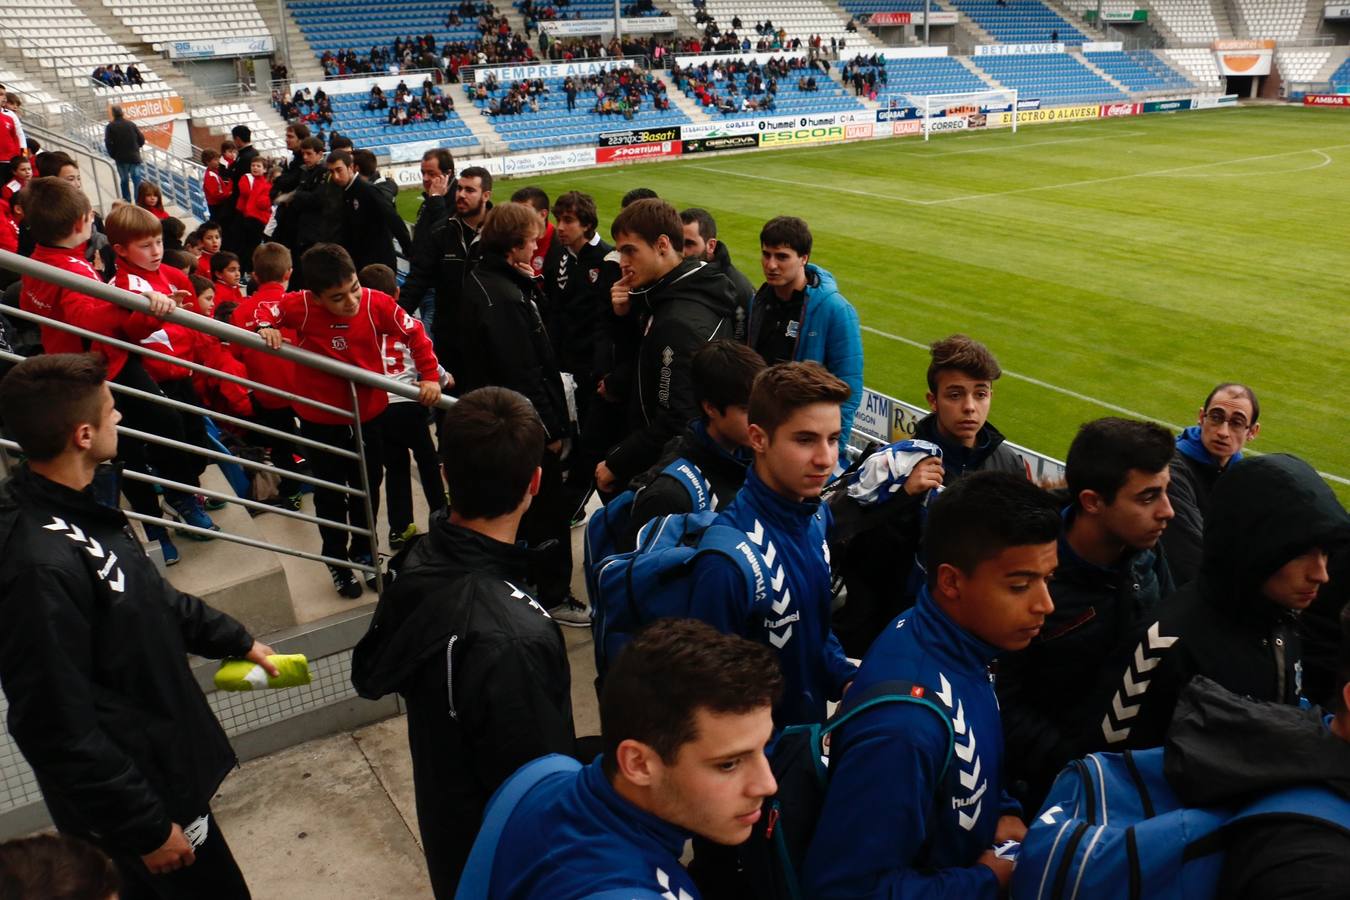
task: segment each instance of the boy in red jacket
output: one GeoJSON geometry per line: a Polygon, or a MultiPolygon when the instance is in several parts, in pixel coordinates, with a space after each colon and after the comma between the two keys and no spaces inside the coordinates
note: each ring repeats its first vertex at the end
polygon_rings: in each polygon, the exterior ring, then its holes
{"type": "Polygon", "coordinates": [[[271,203],[270,198],[271,182],[265,177],[266,163],[261,157],[255,157],[250,164],[250,172],[238,181],[236,205],[237,245],[234,250],[238,255],[245,273],[251,271],[252,251],[263,241],[263,230],[271,216],[271,203]]]}
{"type": "Polygon", "coordinates": [[[213,220],[205,223],[197,230],[197,237],[199,241],[199,254],[195,273],[208,280],[212,280],[211,264],[212,257],[222,249],[223,235],[222,225],[218,222],[213,220]]]}
{"type": "Polygon", "coordinates": [[[7,181],[0,189],[0,199],[9,202],[28,182],[31,178],[32,170],[31,163],[27,157],[21,154],[13,157],[10,161],[11,180],[7,181]]]}
{"type": "MultiPolygon", "coordinates": [[[[94,270],[84,258],[84,247],[92,232],[93,214],[88,199],[76,185],[55,176],[31,180],[23,195],[25,219],[37,243],[32,259],[97,281],[94,270]]],[[[152,284],[136,285],[150,303],[150,315],[132,312],[113,303],[25,275],[19,304],[23,309],[112,338],[135,343],[164,328],[164,321],[176,308],[176,302],[152,284]]],[[[109,381],[150,394],[163,395],[137,356],[115,347],[45,326],[41,328],[43,347],[47,353],[82,352],[92,349],[107,358],[109,381]]],[[[153,470],[165,479],[191,484],[200,472],[196,456],[124,435],[119,442],[118,457],[127,468],[141,473],[153,470]]],[[[126,427],[178,441],[186,440],[182,418],[177,411],[134,395],[120,394],[117,403],[126,427]]],[[[135,510],[145,515],[162,516],[159,500],[151,484],[129,479],[120,486],[135,510]]],[[[206,515],[194,521],[196,510],[179,496],[169,498],[180,518],[201,528],[215,528],[206,515]]],[[[166,534],[160,526],[146,525],[148,538],[165,541],[166,557],[170,552],[166,534]]],[[[127,236],[117,234],[124,244],[127,236]]]]}
{"type": "Polygon", "coordinates": [[[210,274],[215,286],[215,305],[240,302],[244,297],[240,286],[242,272],[239,257],[235,253],[228,251],[219,251],[210,256],[210,274]]]}
{"type": "Polygon", "coordinates": [[[202,162],[205,168],[203,179],[203,188],[210,215],[210,221],[222,225],[232,212],[233,183],[222,175],[220,164],[221,154],[217,151],[208,149],[202,152],[202,162]]]}
{"type": "MultiPolygon", "coordinates": [[[[419,403],[434,407],[441,395],[435,353],[419,322],[403,311],[389,295],[361,287],[353,261],[344,248],[333,244],[316,244],[301,258],[307,290],[286,294],[277,302],[258,304],[251,324],[274,350],[282,345],[281,327],[294,327],[299,338],[297,346],[377,374],[383,374],[385,337],[400,337],[411,352],[419,377],[419,403]]],[[[378,418],[388,404],[387,391],[357,384],[356,395],[363,436],[372,511],[377,511],[382,470],[378,418]]],[[[303,403],[296,403],[303,436],[355,452],[357,448],[352,422],[303,403]]],[[[360,497],[315,487],[315,505],[318,516],[373,531],[376,523],[368,521],[360,497]]],[[[310,370],[295,384],[296,392],[334,407],[348,407],[352,399],[349,381],[310,370]]],[[[369,539],[329,526],[320,526],[324,556],[372,564],[369,539]]],[[[360,489],[362,485],[360,466],[354,461],[315,450],[311,459],[315,477],[360,489]]],[[[350,568],[329,565],[334,584],[341,596],[355,599],[361,595],[361,585],[350,568]]],[[[374,584],[374,576],[367,576],[367,585],[374,584]]]]}
{"type": "MultiPolygon", "coordinates": [[[[230,324],[249,329],[261,304],[278,304],[282,299],[292,272],[292,258],[289,250],[281,244],[266,241],[254,251],[253,266],[257,287],[253,293],[239,302],[230,315],[230,324]]],[[[294,366],[285,359],[261,351],[236,346],[236,352],[246,369],[250,380],[289,392],[294,390],[294,366]]],[[[293,435],[297,432],[295,412],[288,398],[256,389],[252,395],[252,419],[260,425],[293,435]]],[[[257,433],[252,439],[269,450],[272,463],[281,469],[296,471],[295,445],[290,441],[257,433]]],[[[277,506],[298,512],[302,501],[301,484],[284,476],[278,488],[277,506]]],[[[280,328],[283,340],[293,345],[299,344],[300,338],[293,328],[280,328]]]]}

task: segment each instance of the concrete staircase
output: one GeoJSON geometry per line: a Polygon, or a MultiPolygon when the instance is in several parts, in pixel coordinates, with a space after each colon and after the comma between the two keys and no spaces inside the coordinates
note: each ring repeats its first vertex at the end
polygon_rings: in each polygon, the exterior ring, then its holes
{"type": "Polygon", "coordinates": [[[289,58],[286,62],[291,81],[323,81],[324,75],[316,54],[288,9],[284,13],[284,21],[279,18],[277,4],[264,2],[256,4],[259,12],[276,42],[278,48],[277,57],[281,58],[281,47],[288,46],[289,58]],[[286,43],[282,43],[283,29],[286,43]]]}
{"type": "Polygon", "coordinates": [[[975,65],[971,57],[964,55],[955,57],[957,61],[971,72],[978,77],[992,89],[1001,90],[1006,90],[1005,86],[999,82],[986,72],[975,65]]]}
{"type": "Polygon", "coordinates": [[[81,11],[113,39],[122,44],[142,64],[147,65],[157,73],[168,87],[180,96],[190,108],[194,105],[209,103],[209,97],[160,53],[124,24],[121,18],[97,0],[85,0],[79,4],[81,11]]]}
{"type": "Polygon", "coordinates": [[[1316,74],[1314,81],[1323,82],[1328,82],[1334,74],[1350,55],[1350,46],[1344,46],[1331,47],[1331,55],[1326,65],[1316,74]]]}
{"type": "Polygon", "coordinates": [[[713,121],[714,117],[707,112],[695,99],[687,96],[675,86],[672,80],[667,77],[659,76],[660,80],[666,85],[667,93],[672,105],[685,114],[692,122],[701,123],[713,121]]]}
{"type": "Polygon", "coordinates": [[[465,93],[463,84],[444,84],[441,89],[455,101],[455,112],[470,130],[482,148],[482,153],[489,156],[496,155],[503,155],[510,152],[502,139],[492,127],[489,118],[479,110],[465,93]]]}
{"type": "MultiPolygon", "coordinates": [[[[884,47],[883,42],[869,29],[859,24],[856,34],[846,35],[847,48],[840,54],[840,58],[850,58],[859,53],[867,54],[867,50],[884,47]]],[[[835,0],[821,0],[822,4],[838,16],[841,29],[852,19],[852,15],[835,0]]]]}
{"type": "Polygon", "coordinates": [[[1043,4],[1059,15],[1093,41],[1104,41],[1108,39],[1103,29],[1089,22],[1078,12],[1072,9],[1061,0],[1040,0],[1043,4]]]}
{"type": "Polygon", "coordinates": [[[1210,0],[1215,21],[1218,28],[1220,39],[1231,39],[1239,36],[1238,26],[1240,26],[1242,35],[1246,33],[1246,23],[1235,20],[1236,10],[1227,0],[1210,0]]]}

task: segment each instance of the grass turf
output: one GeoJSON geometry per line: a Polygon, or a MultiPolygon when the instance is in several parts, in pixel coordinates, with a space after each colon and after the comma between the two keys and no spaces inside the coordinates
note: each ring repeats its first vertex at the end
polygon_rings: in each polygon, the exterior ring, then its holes
{"type": "MultiPolygon", "coordinates": [[[[1343,111],[1262,107],[1128,118],[941,136],[725,156],[693,156],[677,161],[497,181],[494,195],[502,201],[523,184],[539,185],[552,197],[574,188],[596,197],[604,237],[624,192],[648,186],[679,207],[702,206],[712,213],[738,267],[758,284],[758,229],[772,215],[795,214],[809,221],[816,240],[811,260],[833,272],[863,323],[868,387],[922,404],[928,342],[960,330],[988,343],[1005,368],[990,417],[1009,439],[1061,459],[1079,423],[1108,414],[1138,414],[1176,425],[1191,424],[1209,388],[1223,379],[1249,382],[1262,400],[1262,432],[1253,450],[1297,453],[1330,477],[1343,501],[1350,499],[1350,455],[1344,398],[1350,342],[1344,255],[1350,242],[1350,115],[1343,111]]],[[[405,218],[414,218],[419,193],[405,190],[398,201],[405,218]]]]}

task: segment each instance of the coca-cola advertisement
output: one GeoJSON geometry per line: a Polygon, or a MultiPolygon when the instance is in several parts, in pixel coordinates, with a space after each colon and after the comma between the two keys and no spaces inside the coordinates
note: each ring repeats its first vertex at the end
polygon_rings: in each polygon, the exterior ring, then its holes
{"type": "Polygon", "coordinates": [[[1114,103],[1100,106],[1099,114],[1100,118],[1118,117],[1138,115],[1142,112],[1142,104],[1138,103],[1114,103]]]}

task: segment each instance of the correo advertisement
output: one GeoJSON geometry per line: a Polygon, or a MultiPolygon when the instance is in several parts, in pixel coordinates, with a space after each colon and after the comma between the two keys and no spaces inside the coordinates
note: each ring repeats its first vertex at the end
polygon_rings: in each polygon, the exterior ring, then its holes
{"type": "Polygon", "coordinates": [[[667,140],[659,143],[641,144],[613,147],[602,147],[595,150],[597,163],[617,162],[678,156],[683,152],[680,140],[667,140]]]}
{"type": "Polygon", "coordinates": [[[600,133],[598,137],[599,146],[606,147],[626,146],[677,141],[681,138],[681,126],[667,126],[667,127],[606,132],[600,133]]]}
{"type": "Polygon", "coordinates": [[[1138,115],[1142,113],[1143,107],[1142,103],[1115,103],[1100,106],[1099,115],[1102,118],[1122,117],[1138,115]]]}
{"type": "Polygon", "coordinates": [[[959,117],[952,117],[928,120],[928,130],[929,134],[935,134],[954,131],[965,130],[970,126],[967,117],[963,116],[959,117]]]}
{"type": "Polygon", "coordinates": [[[709,137],[705,138],[686,139],[682,142],[684,154],[750,148],[759,146],[759,137],[756,133],[747,134],[709,137]]]}
{"type": "Polygon", "coordinates": [[[1303,100],[1304,105],[1311,106],[1338,107],[1350,107],[1350,94],[1306,94],[1303,100]]]}

